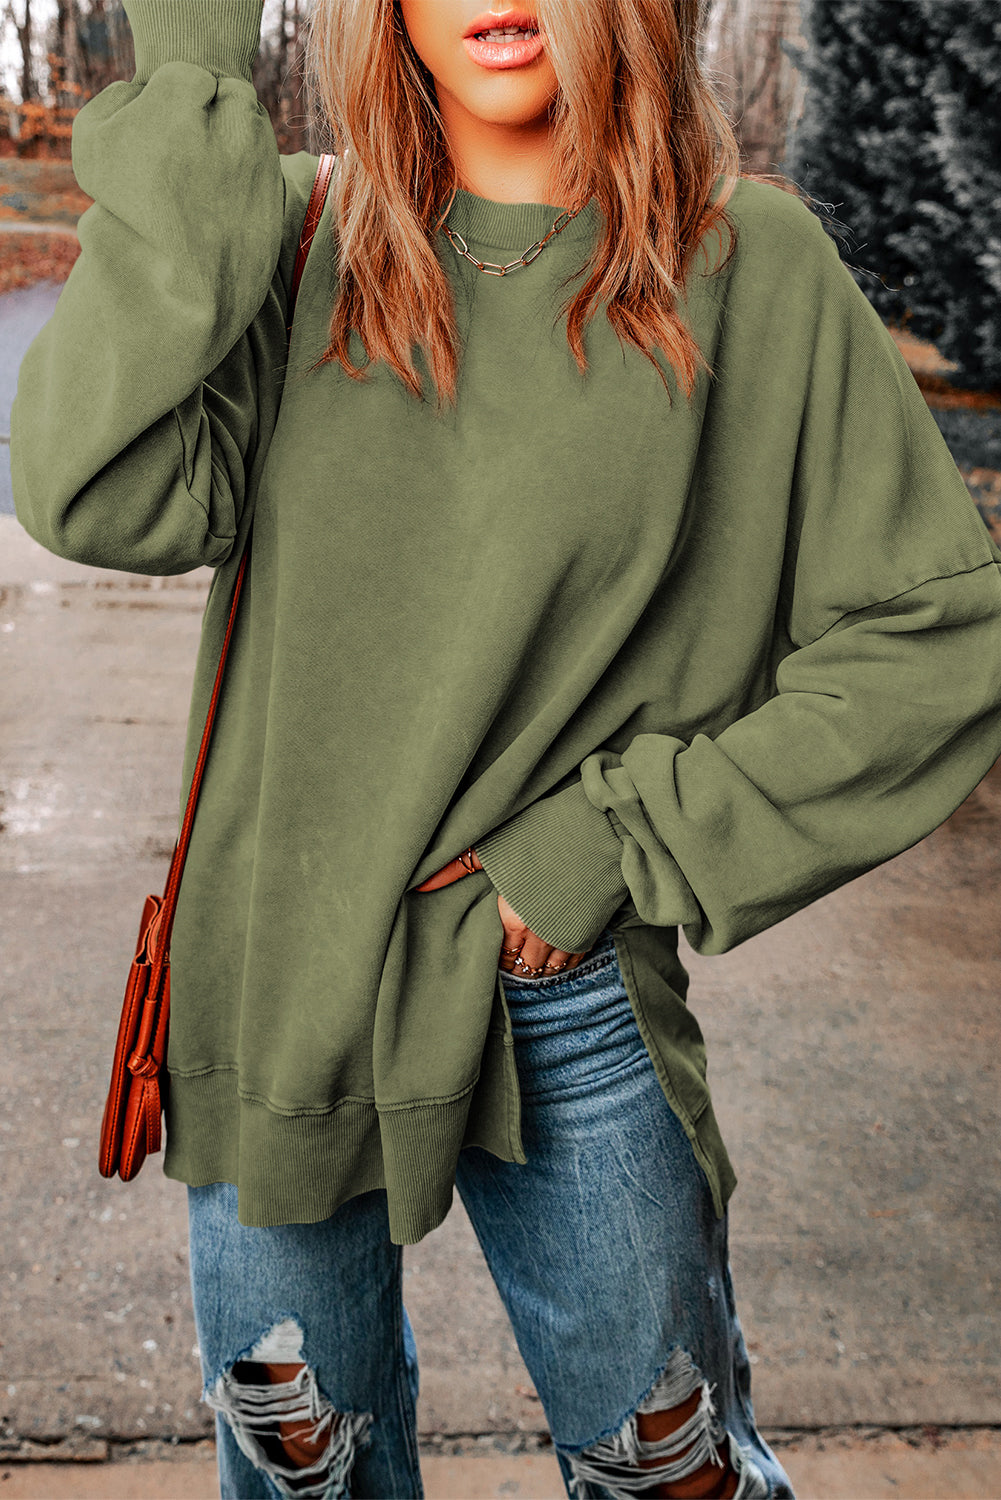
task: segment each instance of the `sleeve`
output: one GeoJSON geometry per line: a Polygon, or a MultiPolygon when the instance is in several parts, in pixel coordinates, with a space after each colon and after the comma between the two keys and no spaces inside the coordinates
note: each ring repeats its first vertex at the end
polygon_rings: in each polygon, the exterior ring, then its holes
{"type": "Polygon", "coordinates": [[[803,238],[817,277],[808,377],[800,402],[792,494],[778,524],[789,525],[790,558],[777,631],[789,642],[778,663],[772,697],[712,737],[641,733],[619,753],[602,747],[586,758],[569,785],[529,806],[476,845],[486,875],[534,932],[565,951],[584,951],[630,897],[640,918],[653,925],[681,925],[693,948],[708,955],[725,951],[922,839],[952,813],[1001,755],[1001,554],[988,535],[922,395],[888,333],[819,224],[803,238]]]}
{"type": "Polygon", "coordinates": [[[224,562],[232,547],[253,467],[267,441],[285,365],[285,294],[278,271],[285,217],[285,179],[272,125],[250,79],[259,43],[263,0],[124,0],[135,43],[137,68],[134,80],[113,82],[79,109],[72,132],[72,166],[82,189],[94,200],[79,220],[80,254],[50,316],[22,360],[11,418],[11,462],[16,514],[29,534],[51,551],[83,562],[140,573],[169,574],[224,562]]]}

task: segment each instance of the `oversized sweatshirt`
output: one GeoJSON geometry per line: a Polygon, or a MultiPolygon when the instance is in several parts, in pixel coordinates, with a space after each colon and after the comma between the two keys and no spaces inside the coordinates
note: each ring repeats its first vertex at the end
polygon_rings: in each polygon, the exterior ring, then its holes
{"type": "MultiPolygon", "coordinates": [[[[336,362],[308,372],[325,347],[339,270],[329,197],[303,274],[286,365],[286,316],[294,255],[317,158],[282,154],[249,77],[259,38],[261,0],[127,0],[138,70],[85,103],[72,130],[74,173],[94,202],[79,221],[81,255],[20,369],[10,437],[16,510],[27,532],[59,556],[151,575],[214,567],[194,681],[184,780],[190,777],[240,555],[253,521],[249,568],[174,927],[165,1172],[188,1183],[235,1182],[244,1224],[318,1221],[355,1193],[386,1187],[393,1242],[414,1243],[441,1222],[452,1202],[456,1156],[468,1144],[524,1164],[513,1034],[500,976],[498,891],[550,945],[581,952],[611,927],[634,1015],[666,1098],[685,1128],[721,1213],[736,1181],[713,1114],[702,1035],[687,1001],[677,930],[703,955],[727,950],[920,839],[954,810],[1001,753],[1001,562],[911,374],[817,218],[794,195],[742,179],[729,201],[738,247],[727,265],[709,248],[679,305],[711,366],[688,399],[660,354],[671,397],[646,356],[619,340],[600,309],[585,332],[588,373],[579,373],[557,313],[603,228],[596,198],[527,266],[502,278],[483,275],[438,230],[432,244],[453,291],[463,346],[456,409],[417,401],[383,362],[354,382],[336,362]],[[433,893],[414,888],[471,844],[485,869],[433,893]]],[[[509,262],[549,231],[560,205],[494,202],[460,189],[447,220],[482,261],[509,262]]]]}

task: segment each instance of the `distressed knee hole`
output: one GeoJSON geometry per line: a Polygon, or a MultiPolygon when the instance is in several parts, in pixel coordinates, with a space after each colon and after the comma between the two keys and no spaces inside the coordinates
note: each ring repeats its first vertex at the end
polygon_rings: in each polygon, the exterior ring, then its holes
{"type": "Polygon", "coordinates": [[[304,1332],[290,1317],[269,1328],[247,1354],[240,1357],[207,1388],[202,1399],[226,1420],[240,1449],[257,1468],[268,1475],[281,1495],[306,1500],[341,1500],[349,1495],[348,1480],[358,1445],[370,1440],[371,1413],[338,1412],[319,1386],[314,1372],[302,1358],[304,1332]]]}
{"type": "Polygon", "coordinates": [[[685,1350],[677,1349],[652,1390],[618,1432],[566,1457],[572,1470],[571,1492],[576,1495],[590,1482],[603,1487],[618,1500],[628,1500],[634,1496],[663,1497],[669,1500],[763,1500],[769,1489],[761,1471],[719,1422],[710,1387],[685,1350]]]}

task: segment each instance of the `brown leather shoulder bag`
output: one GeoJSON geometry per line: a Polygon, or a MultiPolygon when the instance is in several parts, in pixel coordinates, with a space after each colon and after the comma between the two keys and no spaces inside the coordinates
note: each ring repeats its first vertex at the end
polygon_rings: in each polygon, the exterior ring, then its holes
{"type": "MultiPolygon", "coordinates": [[[[120,1176],[124,1182],[136,1177],[147,1155],[161,1149],[161,1121],[169,1016],[170,973],[169,946],[176,904],[250,547],[249,535],[237,573],[224,640],[180,832],[173,852],[162,896],[146,896],[135,954],[128,977],[114,1055],[111,1080],[101,1126],[98,1169],[104,1177],[120,1176]]],[[[328,153],[321,156],[300,237],[290,296],[287,329],[289,342],[299,284],[313,236],[319,221],[336,158],[328,153]]]]}

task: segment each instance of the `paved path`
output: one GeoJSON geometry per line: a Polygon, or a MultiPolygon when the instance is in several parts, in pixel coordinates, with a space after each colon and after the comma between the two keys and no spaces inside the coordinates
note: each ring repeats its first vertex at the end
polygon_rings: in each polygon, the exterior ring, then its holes
{"type": "MultiPolygon", "coordinates": [[[[1001,1492],[996,1477],[1001,1469],[1001,1436],[981,1430],[943,1438],[940,1434],[854,1433],[801,1438],[776,1443],[799,1500],[967,1500],[995,1500],[1001,1492]]],[[[0,1465],[0,1479],[5,1500],[177,1500],[211,1500],[218,1495],[214,1456],[210,1444],[195,1444],[154,1458],[120,1454],[115,1462],[63,1465],[41,1463],[16,1467],[0,1465]]],[[[421,1469],[428,1500],[565,1500],[565,1492],[553,1453],[503,1453],[489,1436],[450,1447],[448,1454],[435,1452],[427,1443],[421,1444],[421,1469]]]]}
{"type": "Polygon", "coordinates": [[[71,224],[1,218],[0,223],[0,232],[60,234],[65,234],[78,237],[76,227],[71,224]]]}

